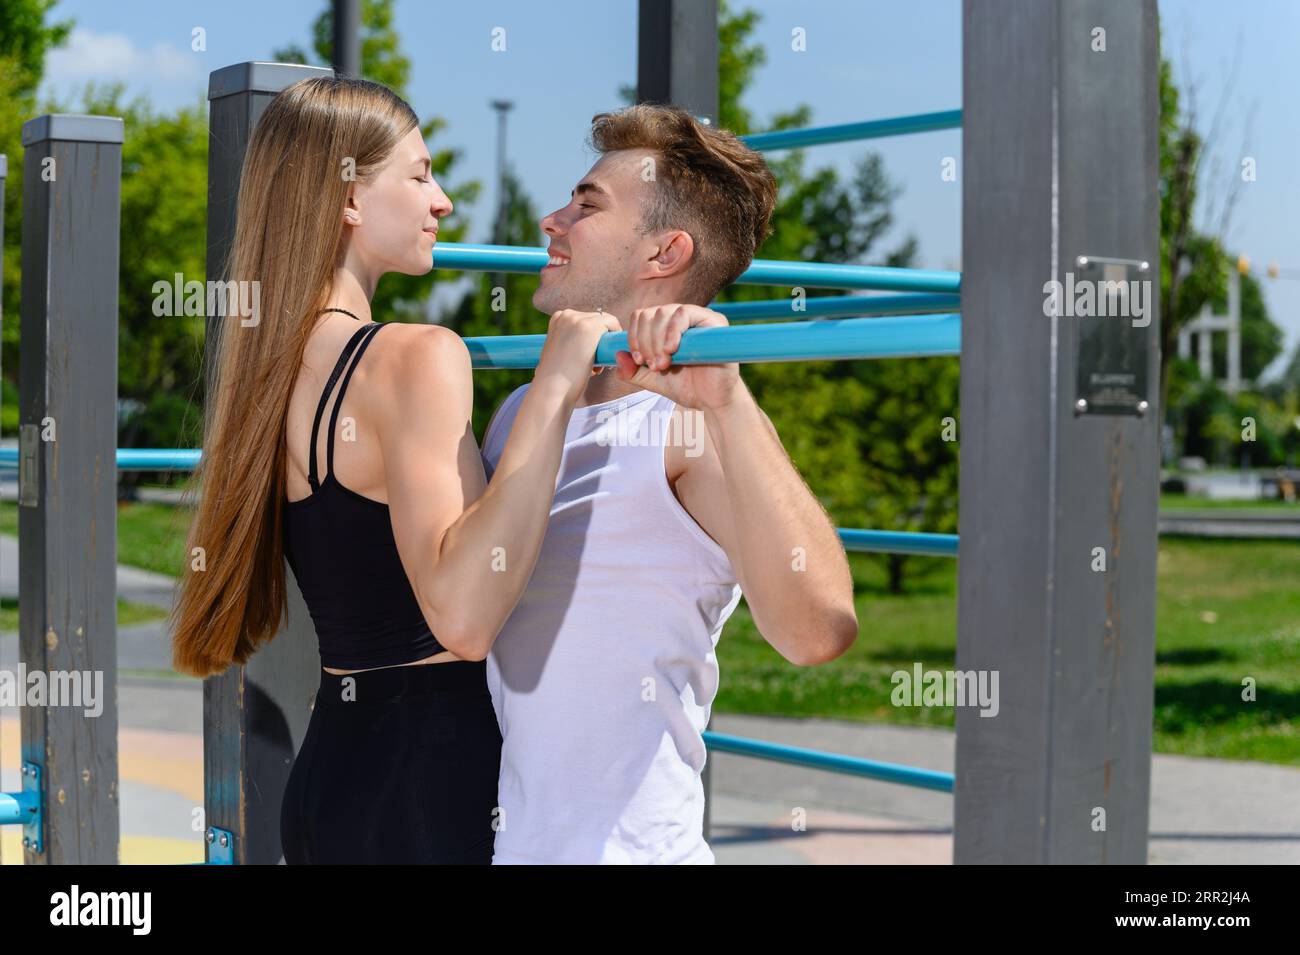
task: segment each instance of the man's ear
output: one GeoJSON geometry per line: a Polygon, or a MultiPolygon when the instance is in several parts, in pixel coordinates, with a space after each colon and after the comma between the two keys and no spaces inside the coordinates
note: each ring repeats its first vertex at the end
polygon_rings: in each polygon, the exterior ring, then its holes
{"type": "Polygon", "coordinates": [[[662,278],[680,274],[685,271],[693,260],[694,252],[694,243],[689,233],[682,230],[675,230],[663,234],[657,255],[650,261],[656,272],[655,277],[662,278]]]}

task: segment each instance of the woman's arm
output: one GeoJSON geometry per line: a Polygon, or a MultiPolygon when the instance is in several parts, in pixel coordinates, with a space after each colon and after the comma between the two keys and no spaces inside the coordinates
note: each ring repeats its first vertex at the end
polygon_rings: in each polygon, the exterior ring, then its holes
{"type": "Polygon", "coordinates": [[[377,416],[391,517],[400,558],[431,630],[445,648],[468,660],[483,660],[530,579],[548,524],[568,421],[588,375],[596,342],[614,318],[570,315],[550,325],[548,347],[531,386],[527,389],[490,484],[486,481],[481,455],[472,430],[472,369],[467,347],[457,334],[436,325],[419,331],[395,358],[396,371],[380,394],[387,405],[377,416]]]}

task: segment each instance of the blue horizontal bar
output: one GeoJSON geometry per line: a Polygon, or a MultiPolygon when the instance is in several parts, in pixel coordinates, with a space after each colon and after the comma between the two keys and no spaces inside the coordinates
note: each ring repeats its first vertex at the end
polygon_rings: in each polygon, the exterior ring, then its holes
{"type": "MultiPolygon", "coordinates": [[[[960,314],[943,314],[855,319],[824,319],[806,322],[779,323],[687,329],[672,360],[678,364],[863,359],[957,355],[960,351],[960,314]]],[[[530,368],[537,365],[546,335],[472,337],[464,339],[475,369],[530,368]]],[[[201,449],[117,449],[118,470],[192,470],[198,465],[201,449]]],[[[605,332],[596,348],[594,365],[614,366],[616,352],[627,349],[627,332],[605,332]]],[[[18,448],[0,448],[0,467],[18,467],[18,448]]]]}
{"type": "Polygon", "coordinates": [[[498,271],[516,273],[540,272],[547,263],[549,257],[545,248],[463,243],[437,242],[433,250],[433,268],[473,271],[498,271]]]}
{"type": "Polygon", "coordinates": [[[952,271],[910,269],[876,266],[791,262],[771,260],[755,260],[737,282],[744,284],[914,292],[956,293],[960,291],[961,272],[952,271]]]}
{"type": "Polygon", "coordinates": [[[781,318],[796,319],[861,317],[959,311],[961,296],[949,294],[904,293],[900,294],[820,296],[798,299],[799,309],[794,298],[758,301],[711,304],[709,308],[726,316],[731,321],[781,318]]]}
{"type": "Polygon", "coordinates": [[[868,530],[839,528],[838,532],[847,552],[876,552],[936,556],[947,556],[956,557],[958,553],[958,534],[946,534],[868,530]]]}
{"type": "MultiPolygon", "coordinates": [[[[672,360],[679,364],[780,361],[861,359],[958,355],[960,350],[960,315],[953,314],[853,319],[824,319],[815,321],[687,329],[672,360]]],[[[531,368],[537,365],[546,335],[470,337],[465,339],[475,369],[531,368]]],[[[117,449],[118,470],[193,470],[199,462],[200,449],[117,449]]],[[[621,331],[604,333],[597,346],[594,365],[614,366],[616,351],[627,350],[627,334],[621,331]]],[[[0,468],[18,466],[18,448],[0,448],[0,468]]]]}
{"type": "Polygon", "coordinates": [[[197,466],[200,453],[198,449],[118,449],[117,466],[119,470],[192,470],[197,466]]]}
{"type": "MultiPolygon", "coordinates": [[[[846,550],[852,552],[876,552],[909,554],[927,556],[958,556],[958,535],[840,528],[838,532],[846,550]]],[[[201,454],[200,449],[117,449],[118,470],[147,470],[160,469],[192,470],[197,464],[201,454]]],[[[17,449],[0,449],[0,467],[17,467],[17,449]]],[[[509,337],[500,339],[466,339],[467,342],[499,341],[509,337]]],[[[520,338],[545,337],[541,336],[516,336],[520,338]]],[[[499,360],[502,356],[494,356],[494,360],[499,360]]],[[[512,356],[503,356],[512,361],[512,356]]],[[[687,336],[683,335],[683,345],[687,336]]],[[[498,365],[489,367],[508,367],[498,365]]]]}
{"type": "Polygon", "coordinates": [[[819,127],[772,131],[738,137],[751,148],[758,151],[769,151],[851,141],[855,141],[958,128],[962,126],[962,110],[952,110],[877,120],[819,127]]]}
{"type": "MultiPolygon", "coordinates": [[[[116,455],[116,466],[119,471],[139,471],[172,470],[191,471],[197,466],[200,455],[200,449],[130,449],[118,448],[116,455]]],[[[17,468],[19,463],[19,450],[15,448],[0,448],[0,468],[17,468]]]]}
{"type": "Polygon", "coordinates": [[[709,750],[761,758],[939,791],[952,792],[954,788],[953,774],[796,747],[705,731],[702,736],[709,750]]]}
{"type": "MultiPolygon", "coordinates": [[[[861,359],[957,355],[960,350],[960,315],[954,314],[889,318],[829,319],[816,321],[687,329],[672,360],[679,364],[861,359]]],[[[472,337],[465,339],[475,369],[531,368],[537,365],[546,335],[472,337]]],[[[594,365],[615,366],[615,352],[627,349],[627,333],[622,331],[604,333],[597,346],[594,365]]]]}
{"type": "MultiPolygon", "coordinates": [[[[910,292],[956,293],[960,291],[961,272],[872,266],[768,260],[756,260],[736,281],[740,284],[749,284],[910,292]]],[[[449,243],[438,243],[433,252],[434,268],[525,273],[540,271],[548,259],[547,250],[540,248],[449,243]]]]}
{"type": "MultiPolygon", "coordinates": [[[[885,531],[839,528],[838,532],[845,549],[852,552],[877,552],[941,556],[957,556],[959,535],[885,531]]],[[[140,470],[161,469],[192,470],[197,464],[201,453],[200,449],[118,449],[118,470],[140,470]]],[[[0,467],[17,467],[17,449],[0,449],[0,467]]],[[[491,341],[494,339],[467,339],[467,341],[491,341]]]]}
{"type": "Polygon", "coordinates": [[[36,810],[37,802],[37,793],[20,792],[10,793],[0,793],[0,825],[11,824],[28,824],[36,810]]]}

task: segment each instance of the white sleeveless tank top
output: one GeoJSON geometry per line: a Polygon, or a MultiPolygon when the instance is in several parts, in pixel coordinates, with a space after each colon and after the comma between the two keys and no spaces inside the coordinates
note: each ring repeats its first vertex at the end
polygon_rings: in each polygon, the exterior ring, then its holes
{"type": "MultiPolygon", "coordinates": [[[[664,442],[685,440],[688,455],[702,435],[668,425],[675,402],[646,390],[574,411],[569,422],[548,526],[536,569],[487,658],[487,681],[503,738],[498,800],[501,812],[493,863],[714,863],[713,854],[702,835],[704,796],[700,775],[707,758],[702,736],[720,680],[715,648],[724,624],[742,595],[729,558],[678,502],[665,477],[664,442]]],[[[484,439],[483,458],[489,478],[496,467],[527,385],[507,397],[484,439]]]]}

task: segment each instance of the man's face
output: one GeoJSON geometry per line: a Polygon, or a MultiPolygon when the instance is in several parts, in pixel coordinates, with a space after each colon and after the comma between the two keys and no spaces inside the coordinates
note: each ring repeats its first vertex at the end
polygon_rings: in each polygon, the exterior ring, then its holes
{"type": "Polygon", "coordinates": [[[590,311],[602,308],[625,319],[619,310],[624,309],[635,299],[636,284],[658,249],[655,237],[640,234],[642,197],[652,184],[642,180],[641,172],[652,153],[643,149],[607,152],[576,185],[568,205],[545,216],[540,223],[549,240],[550,263],[542,270],[540,284],[532,299],[535,308],[548,314],[567,308],[590,311]]]}

